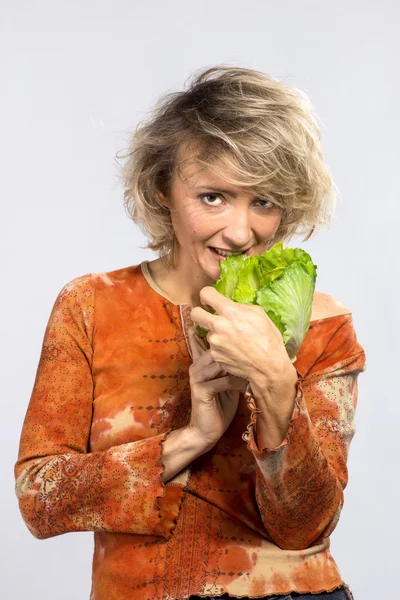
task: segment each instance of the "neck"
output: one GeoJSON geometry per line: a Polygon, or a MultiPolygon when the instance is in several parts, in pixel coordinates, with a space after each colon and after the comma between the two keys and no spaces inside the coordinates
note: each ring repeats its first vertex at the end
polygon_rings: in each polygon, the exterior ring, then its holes
{"type": "Polygon", "coordinates": [[[148,267],[152,278],[163,293],[175,304],[190,304],[192,307],[201,305],[199,294],[201,289],[206,286],[215,283],[209,277],[193,269],[193,265],[189,265],[181,261],[175,261],[175,264],[168,267],[159,258],[153,261],[148,261],[148,267]]]}

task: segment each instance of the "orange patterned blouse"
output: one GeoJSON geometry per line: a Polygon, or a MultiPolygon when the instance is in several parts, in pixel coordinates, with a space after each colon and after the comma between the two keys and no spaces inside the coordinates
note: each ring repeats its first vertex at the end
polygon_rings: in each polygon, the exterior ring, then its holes
{"type": "Polygon", "coordinates": [[[91,600],[182,600],[194,595],[230,595],[235,597],[330,591],[344,584],[330,552],[330,535],[338,523],[348,477],[346,462],[350,443],[355,431],[354,416],[357,403],[357,375],[365,369],[365,352],[356,339],[351,313],[312,321],[295,363],[298,376],[296,403],[285,441],[276,449],[257,448],[254,429],[258,413],[251,395],[241,394],[237,414],[217,445],[167,482],[162,483],[162,446],[168,433],[187,424],[191,406],[188,370],[191,362],[186,333],[191,306],[173,304],[156,290],[144,263],[126,268],[76,277],[60,291],[48,321],[33,390],[24,420],[15,470],[16,494],[22,516],[31,534],[41,540],[69,532],[94,531],[91,600]]]}

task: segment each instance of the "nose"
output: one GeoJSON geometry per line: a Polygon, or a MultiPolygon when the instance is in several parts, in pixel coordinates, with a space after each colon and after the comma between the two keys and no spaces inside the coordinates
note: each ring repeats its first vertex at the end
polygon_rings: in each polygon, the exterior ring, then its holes
{"type": "Polygon", "coordinates": [[[227,247],[240,251],[245,249],[250,245],[250,241],[252,236],[250,223],[249,210],[245,207],[235,207],[230,211],[229,215],[224,215],[225,225],[223,232],[223,240],[227,247]]]}

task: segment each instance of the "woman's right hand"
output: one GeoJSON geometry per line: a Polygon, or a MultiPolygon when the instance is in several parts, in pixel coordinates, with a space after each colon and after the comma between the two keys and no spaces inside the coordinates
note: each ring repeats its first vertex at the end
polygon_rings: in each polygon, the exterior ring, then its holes
{"type": "Polygon", "coordinates": [[[188,427],[207,447],[213,447],[228,428],[237,410],[239,399],[239,393],[246,391],[247,380],[226,373],[219,364],[212,359],[206,340],[198,335],[193,327],[189,327],[188,334],[193,359],[193,363],[189,368],[192,407],[190,421],[188,427]]]}

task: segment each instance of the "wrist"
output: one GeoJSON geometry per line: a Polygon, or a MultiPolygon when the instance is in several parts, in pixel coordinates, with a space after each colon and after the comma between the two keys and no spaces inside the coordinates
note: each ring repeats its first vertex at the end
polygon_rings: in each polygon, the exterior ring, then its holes
{"type": "Polygon", "coordinates": [[[290,420],[293,416],[294,409],[296,404],[298,376],[297,371],[293,369],[282,382],[282,386],[274,390],[273,392],[269,391],[265,383],[258,381],[252,388],[252,392],[257,406],[260,410],[257,419],[257,424],[255,429],[256,443],[259,449],[265,448],[272,449],[278,449],[286,437],[290,420]]]}
{"type": "Polygon", "coordinates": [[[182,433],[187,445],[199,456],[206,453],[210,450],[215,446],[216,442],[212,442],[205,440],[195,428],[191,425],[186,425],[188,426],[182,428],[182,433]]]}
{"type": "Polygon", "coordinates": [[[162,480],[164,483],[173,477],[198,457],[208,451],[210,448],[205,446],[197,435],[196,436],[189,426],[171,430],[167,435],[164,441],[162,449],[162,461],[164,465],[164,470],[161,475],[162,480]]]}
{"type": "Polygon", "coordinates": [[[271,398],[278,397],[282,400],[283,399],[291,396],[291,392],[294,390],[298,380],[298,375],[295,367],[291,364],[279,378],[273,379],[269,377],[264,373],[258,373],[249,378],[251,390],[255,398],[261,401],[269,402],[271,398]]]}

